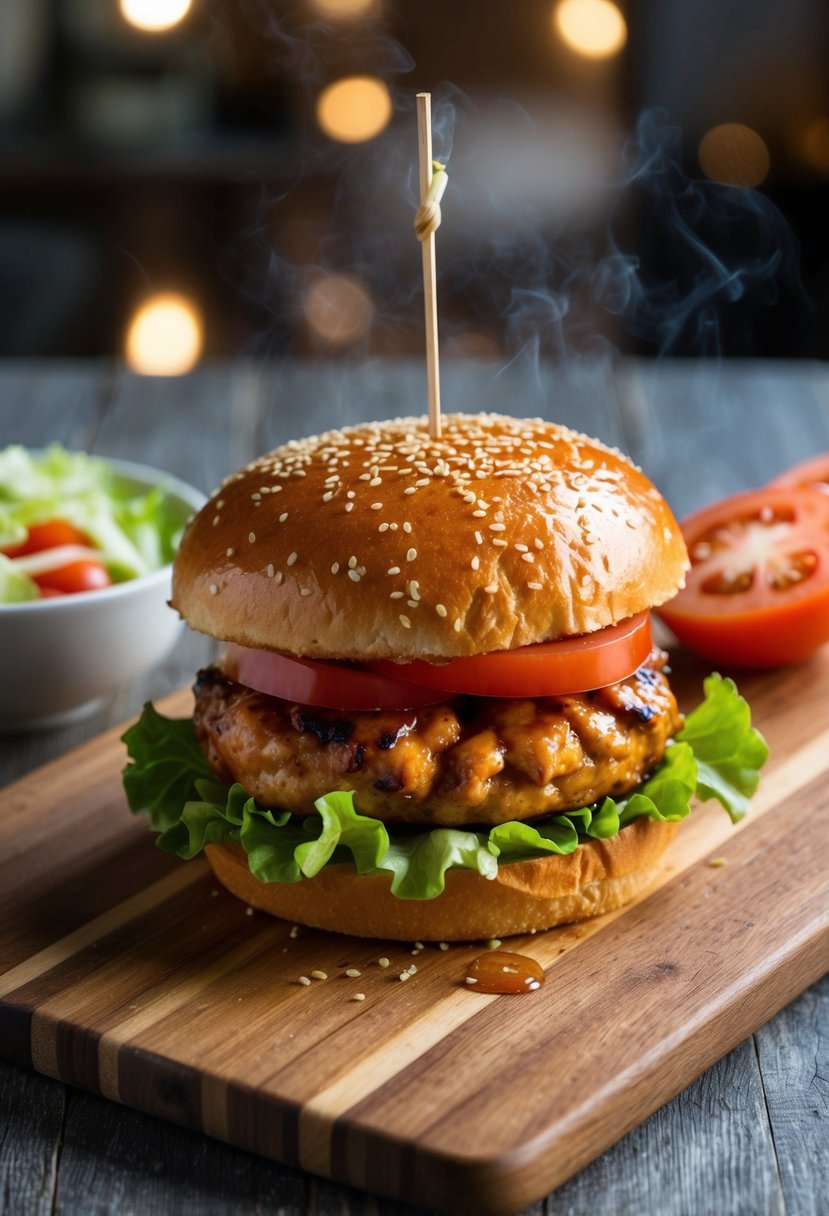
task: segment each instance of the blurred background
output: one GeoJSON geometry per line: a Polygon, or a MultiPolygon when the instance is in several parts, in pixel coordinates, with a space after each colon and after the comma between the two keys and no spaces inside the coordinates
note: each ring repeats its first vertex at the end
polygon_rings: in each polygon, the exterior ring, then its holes
{"type": "Polygon", "coordinates": [[[204,358],[255,355],[337,358],[419,354],[423,340],[419,249],[411,228],[417,197],[416,91],[432,90],[435,155],[448,163],[449,179],[437,245],[442,353],[509,360],[520,357],[593,358],[599,353],[804,357],[829,356],[829,243],[826,238],[829,160],[829,4],[821,0],[483,0],[0,0],[0,356],[121,356],[135,371],[177,375],[204,358]]]}

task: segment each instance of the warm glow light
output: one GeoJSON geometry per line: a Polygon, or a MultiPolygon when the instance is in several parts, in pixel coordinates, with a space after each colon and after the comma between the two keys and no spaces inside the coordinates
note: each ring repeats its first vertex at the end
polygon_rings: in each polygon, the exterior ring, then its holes
{"type": "Polygon", "coordinates": [[[738,123],[723,123],[709,130],[702,138],[698,150],[699,163],[706,176],[713,180],[726,184],[749,188],[759,185],[767,176],[770,168],[770,158],[768,148],[759,134],[749,127],[738,123]]]}
{"type": "Polygon", "coordinates": [[[377,8],[377,0],[311,0],[313,8],[317,10],[321,15],[335,20],[344,19],[349,19],[370,14],[377,8]]]}
{"type": "Polygon", "coordinates": [[[392,112],[392,104],[386,84],[376,77],[364,76],[355,76],[338,80],[328,85],[319,95],[316,108],[317,120],[323,132],[331,138],[345,143],[358,143],[372,139],[384,129],[390,120],[392,112]]]}
{"type": "Polygon", "coordinates": [[[820,173],[829,176],[829,117],[824,116],[814,120],[806,128],[799,142],[800,148],[803,156],[810,165],[820,173]]]}
{"type": "Polygon", "coordinates": [[[136,28],[146,32],[162,32],[170,29],[182,21],[191,8],[192,0],[120,0],[120,7],[122,15],[127,22],[136,28]]]}
{"type": "Polygon", "coordinates": [[[303,306],[308,324],[317,336],[336,346],[350,346],[368,332],[374,315],[374,307],[369,291],[362,281],[353,277],[341,275],[331,275],[318,278],[310,287],[304,297],[303,306]]]}
{"type": "Polygon", "coordinates": [[[171,293],[155,295],[148,300],[135,312],[128,328],[125,353],[128,366],[139,374],[167,376],[184,374],[196,364],[201,353],[203,341],[203,324],[198,308],[192,300],[182,295],[171,293]]]}
{"type": "Polygon", "coordinates": [[[559,34],[569,47],[579,53],[591,58],[605,58],[618,53],[627,41],[627,27],[624,17],[618,7],[610,0],[560,0],[554,11],[554,23],[559,34]]]}

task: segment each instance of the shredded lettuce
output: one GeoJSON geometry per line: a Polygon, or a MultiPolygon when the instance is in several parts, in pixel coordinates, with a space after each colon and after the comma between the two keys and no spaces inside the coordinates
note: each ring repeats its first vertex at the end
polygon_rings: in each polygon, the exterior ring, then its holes
{"type": "MultiPolygon", "coordinates": [[[[64,519],[89,537],[114,581],[123,581],[155,570],[172,560],[184,521],[183,511],[173,504],[162,486],[137,490],[134,484],[120,477],[107,461],[81,452],[71,452],[56,443],[41,453],[32,453],[19,444],[0,449],[0,550],[25,542],[29,526],[52,519],[64,519]]],[[[0,566],[0,603],[35,598],[39,592],[34,582],[5,559],[0,566]]]]}
{"type": "Polygon", "coordinates": [[[190,719],[170,720],[146,704],[140,720],[123,735],[131,761],[124,771],[124,784],[131,811],[147,813],[162,849],[190,859],[210,843],[235,842],[245,850],[251,871],[260,881],[293,883],[318,874],[328,862],[351,862],[360,874],[389,872],[392,893],[402,899],[431,899],[442,893],[448,868],[470,869],[491,880],[500,865],[550,854],[570,855],[584,840],[611,838],[640,815],[673,823],[690,814],[692,797],[718,800],[734,821],[743,816],[768,753],[761,735],[751,725],[749,708],[731,680],[713,674],[705,680],[703,702],[687,716],[684,727],[650,777],[632,793],[617,801],[607,796],[602,802],[531,824],[518,821],[501,824],[487,832],[439,828],[430,831],[390,834],[384,824],[355,810],[352,792],[335,791],[316,800],[317,816],[300,816],[264,809],[236,783],[229,788],[216,781],[198,745],[190,719]]]}

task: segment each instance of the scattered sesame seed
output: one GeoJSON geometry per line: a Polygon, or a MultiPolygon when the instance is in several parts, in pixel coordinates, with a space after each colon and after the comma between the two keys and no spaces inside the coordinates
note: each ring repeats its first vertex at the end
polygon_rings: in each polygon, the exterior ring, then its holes
{"type": "Polygon", "coordinates": [[[255,910],[252,906],[248,906],[245,911],[247,916],[251,917],[255,914],[255,910]]]}
{"type": "Polygon", "coordinates": [[[346,975],[350,978],[356,978],[360,977],[362,973],[359,969],[354,968],[350,968],[346,970],[346,975]]]}
{"type": "Polygon", "coordinates": [[[302,975],[298,977],[298,984],[305,986],[310,986],[311,982],[310,978],[306,976],[302,975]]]}
{"type": "Polygon", "coordinates": [[[366,999],[364,993],[360,992],[353,995],[351,999],[355,1001],[363,1001],[366,999]]]}
{"type": "Polygon", "coordinates": [[[529,563],[534,563],[535,559],[534,553],[526,552],[521,554],[521,559],[529,563]]]}
{"type": "Polygon", "coordinates": [[[439,950],[443,951],[448,951],[450,948],[449,943],[442,941],[438,943],[439,950]]]}
{"type": "Polygon", "coordinates": [[[292,552],[287,559],[287,565],[292,566],[296,561],[298,556],[296,552],[292,552]]]}
{"type": "Polygon", "coordinates": [[[313,594],[312,588],[301,588],[300,593],[301,597],[307,597],[313,594]]]}
{"type": "Polygon", "coordinates": [[[255,543],[256,539],[256,535],[254,532],[250,532],[248,536],[248,540],[251,544],[255,543]]]}
{"type": "Polygon", "coordinates": [[[220,521],[220,517],[218,514],[213,518],[212,523],[213,526],[217,526],[220,521]]]}
{"type": "Polygon", "coordinates": [[[447,617],[447,608],[441,603],[435,604],[435,610],[440,617],[445,618],[447,617]]]}
{"type": "Polygon", "coordinates": [[[229,547],[226,551],[226,555],[227,557],[231,557],[234,555],[235,551],[234,547],[229,547]]]}
{"type": "Polygon", "coordinates": [[[540,551],[544,549],[544,541],[537,537],[534,541],[534,545],[536,549],[540,551]]]}
{"type": "Polygon", "coordinates": [[[340,566],[338,562],[334,562],[331,567],[331,574],[336,575],[339,571],[340,566]]]}
{"type": "Polygon", "coordinates": [[[280,514],[278,518],[278,523],[283,523],[287,520],[288,516],[288,512],[286,511],[280,514]]]}
{"type": "Polygon", "coordinates": [[[378,531],[382,533],[387,532],[390,526],[389,523],[385,522],[379,525],[378,531]]]}
{"type": "Polygon", "coordinates": [[[480,568],[480,559],[476,554],[471,560],[471,568],[476,571],[480,568]]]}
{"type": "Polygon", "coordinates": [[[488,593],[493,594],[498,592],[499,588],[499,582],[493,582],[489,584],[483,589],[488,593]]]}
{"type": "Polygon", "coordinates": [[[466,984],[471,986],[478,982],[477,978],[469,976],[467,976],[465,980],[466,984]]]}
{"type": "Polygon", "coordinates": [[[504,548],[508,547],[508,542],[500,538],[494,538],[492,541],[493,546],[497,547],[504,548]]]}
{"type": "Polygon", "coordinates": [[[346,495],[347,499],[351,500],[355,498],[357,493],[353,490],[349,490],[346,495]]]}
{"type": "Polygon", "coordinates": [[[411,621],[406,615],[400,614],[399,619],[402,625],[407,629],[411,628],[411,621]]]}
{"type": "Polygon", "coordinates": [[[397,575],[401,573],[401,568],[398,566],[391,566],[387,571],[387,575],[392,576],[397,575]]]}
{"type": "Polygon", "coordinates": [[[273,578],[275,573],[273,564],[269,563],[266,570],[268,578],[273,578]]]}
{"type": "MultiPolygon", "coordinates": [[[[411,964],[408,970],[408,975],[413,975],[417,973],[417,968],[415,964],[411,964]]],[[[413,951],[412,954],[419,954],[421,951],[413,951]]]]}
{"type": "Polygon", "coordinates": [[[409,971],[402,971],[398,977],[400,981],[407,981],[410,977],[409,971]]]}
{"type": "Polygon", "coordinates": [[[327,502],[331,500],[334,496],[333,491],[329,491],[322,495],[322,502],[327,502]]]}
{"type": "Polygon", "coordinates": [[[381,510],[383,505],[382,502],[376,502],[371,504],[370,509],[375,510],[381,510]]]}
{"type": "Polygon", "coordinates": [[[395,599],[400,599],[404,598],[404,592],[397,590],[390,593],[390,598],[395,599]]]}
{"type": "Polygon", "coordinates": [[[293,925],[290,930],[289,936],[293,939],[297,938],[299,933],[299,925],[293,925]]]}
{"type": "Polygon", "coordinates": [[[329,977],[325,971],[316,969],[310,972],[311,978],[319,980],[325,980],[329,977]]]}
{"type": "Polygon", "coordinates": [[[356,556],[352,555],[348,560],[348,567],[353,570],[357,567],[358,563],[356,556]]]}
{"type": "MultiPolygon", "coordinates": [[[[412,524],[408,521],[404,521],[402,526],[405,533],[410,534],[412,531],[412,524]]],[[[396,528],[396,525],[391,525],[395,528],[396,528]]]]}
{"type": "Polygon", "coordinates": [[[417,555],[417,551],[414,547],[407,550],[406,557],[406,561],[410,562],[416,559],[417,555]]]}
{"type": "Polygon", "coordinates": [[[528,553],[528,546],[520,543],[516,543],[514,547],[518,551],[522,553],[528,553]]]}
{"type": "Polygon", "coordinates": [[[361,575],[357,570],[351,569],[348,572],[348,577],[353,581],[358,583],[361,579],[361,575]]]}
{"type": "Polygon", "coordinates": [[[214,596],[218,594],[218,588],[216,584],[211,584],[209,590],[210,590],[210,594],[214,596]]]}
{"type": "Polygon", "coordinates": [[[427,477],[416,479],[415,485],[418,487],[423,487],[429,485],[431,479],[427,477]]]}
{"type": "Polygon", "coordinates": [[[380,967],[384,969],[390,967],[390,960],[386,957],[382,957],[377,960],[380,967]]]}
{"type": "Polygon", "coordinates": [[[493,523],[488,526],[490,531],[498,532],[502,532],[506,530],[506,526],[502,523],[493,523]]]}
{"type": "Polygon", "coordinates": [[[540,583],[536,582],[531,582],[527,584],[529,589],[534,590],[542,590],[544,586],[540,583]]]}
{"type": "Polygon", "coordinates": [[[407,601],[407,606],[411,608],[415,608],[419,606],[419,601],[410,597],[407,601]]]}
{"type": "Polygon", "coordinates": [[[281,584],[283,580],[283,575],[282,571],[277,571],[275,577],[275,581],[277,585],[281,584]]]}
{"type": "Polygon", "coordinates": [[[369,486],[372,487],[382,484],[382,479],[378,476],[376,476],[369,481],[369,486]]]}
{"type": "Polygon", "coordinates": [[[409,486],[404,491],[404,495],[412,495],[416,493],[416,486],[409,486]]]}
{"type": "Polygon", "coordinates": [[[481,545],[483,542],[483,537],[480,531],[475,531],[474,535],[475,535],[476,544],[481,545]]]}
{"type": "Polygon", "coordinates": [[[472,512],[473,517],[482,518],[486,516],[486,511],[480,509],[476,509],[476,510],[472,512]]]}
{"type": "Polygon", "coordinates": [[[453,625],[453,628],[456,633],[460,632],[462,627],[462,622],[460,618],[456,618],[453,625]]]}
{"type": "Polygon", "coordinates": [[[351,512],[354,506],[353,502],[346,502],[344,508],[346,512],[351,512]]]}

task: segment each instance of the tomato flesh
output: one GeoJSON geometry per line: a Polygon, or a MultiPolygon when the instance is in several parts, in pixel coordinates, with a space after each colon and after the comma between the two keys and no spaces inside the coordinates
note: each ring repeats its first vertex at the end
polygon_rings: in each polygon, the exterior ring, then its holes
{"type": "Polygon", "coordinates": [[[390,679],[359,667],[331,662],[293,658],[272,652],[244,647],[230,643],[222,663],[223,670],[231,679],[263,693],[303,704],[346,710],[383,710],[416,708],[446,700],[446,690],[437,691],[405,683],[399,679],[390,679]]]}
{"type": "Polygon", "coordinates": [[[68,594],[97,590],[111,585],[111,579],[104,566],[99,562],[91,560],[77,560],[55,569],[33,576],[40,589],[42,594],[47,591],[68,594]]]}
{"type": "MultiPolygon", "coordinates": [[[[30,576],[40,589],[40,599],[101,589],[110,585],[112,581],[104,564],[91,558],[79,559],[75,557],[70,561],[30,576]]],[[[90,540],[86,535],[65,520],[55,519],[29,526],[26,539],[18,545],[1,550],[7,557],[14,559],[63,548],[90,547],[90,540]]]]}
{"type": "Polygon", "coordinates": [[[439,664],[416,661],[403,665],[380,660],[369,665],[382,674],[457,693],[504,698],[565,695],[606,686],[628,677],[644,662],[652,648],[649,615],[642,613],[619,624],[587,634],[483,655],[460,658],[439,664]]]}
{"type": "Polygon", "coordinates": [[[777,476],[768,484],[773,488],[803,488],[810,487],[829,493],[829,451],[798,463],[777,476]]]}
{"type": "Polygon", "coordinates": [[[829,640],[829,495],[810,489],[769,487],[732,496],[695,513],[680,523],[692,563],[684,590],[657,612],[684,645],[709,660],[731,666],[770,667],[802,661],[829,640]]]}
{"type": "Polygon", "coordinates": [[[3,552],[7,557],[14,558],[68,545],[89,545],[89,538],[68,522],[61,520],[49,520],[29,527],[26,539],[18,545],[4,549],[3,552]]]}

